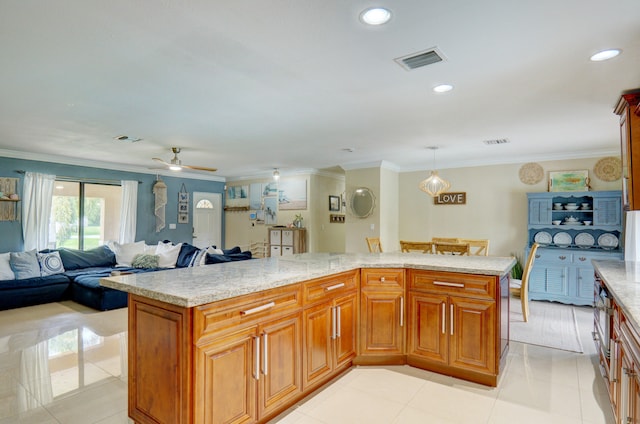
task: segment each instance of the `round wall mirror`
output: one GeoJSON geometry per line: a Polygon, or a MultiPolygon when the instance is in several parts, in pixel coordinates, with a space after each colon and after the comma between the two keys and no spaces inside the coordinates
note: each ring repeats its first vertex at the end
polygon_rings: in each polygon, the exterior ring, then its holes
{"type": "Polygon", "coordinates": [[[353,215],[358,218],[365,218],[371,215],[375,207],[375,197],[372,191],[365,187],[360,187],[355,190],[351,196],[350,201],[350,210],[353,215]]]}

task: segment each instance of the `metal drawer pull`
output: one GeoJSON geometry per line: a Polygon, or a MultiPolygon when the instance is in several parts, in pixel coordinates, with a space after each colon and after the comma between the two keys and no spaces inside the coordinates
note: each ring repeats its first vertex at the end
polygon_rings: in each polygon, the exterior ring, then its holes
{"type": "Polygon", "coordinates": [[[345,283],[340,283],[338,284],[334,284],[336,285],[330,286],[325,288],[325,291],[331,291],[336,289],[341,288],[345,286],[345,283]]]}
{"type": "Polygon", "coordinates": [[[563,255],[561,255],[557,257],[561,260],[565,260],[567,257],[563,255]]]}
{"type": "Polygon", "coordinates": [[[453,335],[454,333],[454,306],[452,303],[450,306],[450,334],[453,335]]]}
{"type": "Polygon", "coordinates": [[[462,283],[454,283],[448,282],[434,281],[433,284],[439,286],[456,287],[463,288],[466,286],[462,283]]]}
{"type": "Polygon", "coordinates": [[[334,307],[330,310],[332,310],[332,334],[331,338],[334,339],[336,338],[336,308],[334,307]]]}
{"type": "Polygon", "coordinates": [[[585,261],[587,259],[584,257],[579,257],[578,259],[581,261],[585,261]]]}
{"type": "Polygon", "coordinates": [[[265,376],[268,375],[268,353],[267,355],[268,349],[268,335],[265,331],[265,333],[263,333],[263,373],[265,376]]]}
{"type": "Polygon", "coordinates": [[[259,381],[260,375],[260,338],[256,336],[252,338],[254,338],[254,347],[255,365],[254,378],[259,381]]]}
{"type": "Polygon", "coordinates": [[[403,325],[404,319],[404,299],[402,295],[400,298],[400,327],[404,326],[403,325]]]}
{"type": "Polygon", "coordinates": [[[381,276],[380,281],[384,283],[385,281],[385,277],[382,277],[381,276]]]}
{"type": "Polygon", "coordinates": [[[271,308],[275,306],[275,301],[274,303],[273,301],[266,304],[250,309],[243,311],[240,312],[241,315],[249,315],[263,311],[271,308]]]}
{"type": "Polygon", "coordinates": [[[446,305],[444,301],[442,304],[442,334],[445,334],[446,332],[446,305]]]}
{"type": "Polygon", "coordinates": [[[339,338],[341,335],[341,308],[340,306],[336,306],[336,314],[337,318],[336,331],[336,338],[339,338]]]}

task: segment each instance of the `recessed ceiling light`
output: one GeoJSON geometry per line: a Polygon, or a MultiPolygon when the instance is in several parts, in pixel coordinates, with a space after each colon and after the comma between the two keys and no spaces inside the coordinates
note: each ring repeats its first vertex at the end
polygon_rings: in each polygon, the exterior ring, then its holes
{"type": "Polygon", "coordinates": [[[435,86],[433,89],[434,92],[441,93],[447,92],[452,90],[453,89],[453,85],[447,84],[440,84],[442,85],[435,86]]]}
{"type": "Polygon", "coordinates": [[[621,53],[621,49],[607,49],[594,54],[590,58],[591,61],[604,61],[610,59],[611,59],[617,56],[621,53]]]}
{"type": "Polygon", "coordinates": [[[387,23],[391,18],[391,13],[388,9],[377,7],[367,9],[361,13],[360,18],[363,22],[369,25],[381,25],[387,23]]]}

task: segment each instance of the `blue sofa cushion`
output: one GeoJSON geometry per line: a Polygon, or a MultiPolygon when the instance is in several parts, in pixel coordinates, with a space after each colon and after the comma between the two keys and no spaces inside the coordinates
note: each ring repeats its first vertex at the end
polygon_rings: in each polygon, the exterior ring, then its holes
{"type": "Polygon", "coordinates": [[[218,254],[212,254],[208,253],[206,254],[205,263],[206,265],[213,264],[231,262],[238,261],[247,260],[252,258],[252,255],[250,251],[242,252],[222,255],[218,254]]]}
{"type": "Polygon", "coordinates": [[[200,249],[188,243],[182,243],[180,251],[176,264],[176,268],[181,268],[193,266],[194,259],[200,251],[200,249]]]}
{"type": "Polygon", "coordinates": [[[102,267],[112,267],[116,265],[116,257],[114,252],[105,245],[93,249],[84,251],[64,248],[59,249],[60,256],[62,260],[64,267],[67,271],[85,268],[102,267]]]}
{"type": "Polygon", "coordinates": [[[19,288],[32,288],[30,289],[46,286],[64,284],[69,285],[70,279],[62,273],[54,275],[43,277],[40,276],[31,278],[23,279],[4,280],[0,281],[0,294],[3,290],[7,290],[19,288]]]}
{"type": "Polygon", "coordinates": [[[230,249],[222,249],[225,256],[226,255],[230,255],[243,253],[241,252],[241,248],[238,246],[236,246],[230,249]]]}

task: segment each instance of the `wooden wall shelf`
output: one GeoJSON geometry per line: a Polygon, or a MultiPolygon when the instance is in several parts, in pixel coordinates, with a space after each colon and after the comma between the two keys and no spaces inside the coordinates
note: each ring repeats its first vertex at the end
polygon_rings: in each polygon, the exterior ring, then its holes
{"type": "Polygon", "coordinates": [[[226,211],[234,212],[235,211],[248,211],[250,210],[249,206],[225,206],[224,209],[226,211]]]}

